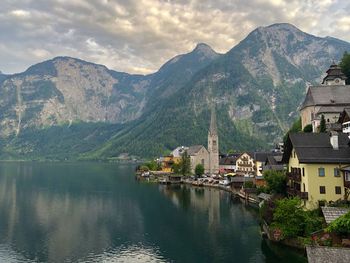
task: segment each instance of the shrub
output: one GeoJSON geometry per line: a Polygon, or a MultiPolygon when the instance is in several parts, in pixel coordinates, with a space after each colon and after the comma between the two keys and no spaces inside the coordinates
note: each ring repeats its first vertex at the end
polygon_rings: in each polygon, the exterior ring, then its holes
{"type": "Polygon", "coordinates": [[[264,172],[264,179],[265,179],[267,183],[268,191],[275,194],[280,194],[286,196],[287,178],[284,171],[278,171],[270,170],[264,172]]]}
{"type": "Polygon", "coordinates": [[[195,174],[198,176],[202,176],[204,173],[204,166],[201,164],[197,164],[195,168],[195,174]]]}
{"type": "Polygon", "coordinates": [[[335,232],[339,234],[350,234],[350,212],[348,212],[348,213],[338,218],[332,222],[330,224],[327,229],[328,231],[335,232]]]}

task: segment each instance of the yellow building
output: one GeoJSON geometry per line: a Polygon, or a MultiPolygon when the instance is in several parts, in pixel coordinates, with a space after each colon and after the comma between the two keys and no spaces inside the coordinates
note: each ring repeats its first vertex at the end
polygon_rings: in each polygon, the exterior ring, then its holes
{"type": "Polygon", "coordinates": [[[173,172],[173,170],[172,168],[174,164],[178,164],[181,160],[181,157],[175,157],[171,155],[169,156],[165,156],[160,158],[161,164],[162,172],[173,172]]]}
{"type": "Polygon", "coordinates": [[[312,209],[316,208],[325,201],[327,202],[336,201],[340,199],[344,199],[346,193],[345,185],[348,186],[348,177],[345,178],[345,172],[344,168],[350,164],[350,154],[349,139],[347,135],[342,133],[338,134],[334,133],[330,135],[327,133],[291,133],[288,138],[283,158],[284,162],[288,164],[288,194],[291,196],[298,196],[304,200],[304,204],[307,209],[312,209]]]}

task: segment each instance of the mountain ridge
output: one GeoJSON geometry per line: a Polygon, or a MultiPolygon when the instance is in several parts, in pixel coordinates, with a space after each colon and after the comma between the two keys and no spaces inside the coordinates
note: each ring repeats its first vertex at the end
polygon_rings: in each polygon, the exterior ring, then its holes
{"type": "MultiPolygon", "coordinates": [[[[60,133],[55,133],[55,127],[66,124],[78,130],[88,126],[96,143],[92,143],[82,151],[75,151],[76,158],[93,159],[117,157],[121,152],[141,156],[154,156],[180,145],[205,144],[209,117],[208,105],[214,100],[218,112],[219,132],[222,150],[267,149],[286,131],[289,125],[297,115],[297,108],[300,104],[309,83],[318,83],[325,70],[333,59],[340,59],[344,51],[350,50],[350,43],[332,38],[321,38],[308,34],[289,24],[283,23],[255,29],[234,47],[224,54],[217,53],[208,44],[198,43],[194,49],[188,53],[176,56],[168,61],[157,72],[147,75],[137,75],[111,70],[104,66],[69,57],[64,57],[67,61],[62,63],[57,56],[57,63],[40,69],[45,63],[36,67],[29,67],[26,74],[7,77],[0,87],[0,113],[4,116],[0,121],[3,155],[24,155],[23,148],[28,156],[40,156],[46,149],[39,141],[34,139],[34,130],[46,131],[60,137],[60,133]],[[20,90],[24,96],[20,105],[16,96],[16,91],[20,90]],[[29,117],[27,112],[34,104],[36,108],[29,117]],[[42,111],[49,107],[50,111],[42,111]],[[47,106],[48,102],[55,105],[47,106]],[[55,119],[49,118],[53,114],[55,119]],[[91,124],[84,126],[86,122],[91,124]]],[[[71,134],[77,141],[81,140],[76,132],[71,134]]],[[[68,129],[65,133],[66,139],[69,134],[68,129]]]]}

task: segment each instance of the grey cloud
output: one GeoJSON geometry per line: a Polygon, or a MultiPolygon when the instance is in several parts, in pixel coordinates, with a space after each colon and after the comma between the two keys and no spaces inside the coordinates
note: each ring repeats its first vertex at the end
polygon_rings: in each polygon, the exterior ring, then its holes
{"type": "Polygon", "coordinates": [[[2,0],[0,6],[0,70],[9,73],[22,71],[32,64],[61,55],[67,55],[106,65],[112,69],[134,73],[149,73],[155,71],[165,62],[177,54],[188,52],[199,42],[206,42],[219,52],[226,52],[246,36],[249,32],[257,27],[279,22],[289,22],[309,33],[334,36],[350,41],[350,30],[346,31],[349,14],[346,1],[318,0],[254,0],[248,1],[228,0],[179,0],[175,1],[169,0],[84,0],[2,0]]]}

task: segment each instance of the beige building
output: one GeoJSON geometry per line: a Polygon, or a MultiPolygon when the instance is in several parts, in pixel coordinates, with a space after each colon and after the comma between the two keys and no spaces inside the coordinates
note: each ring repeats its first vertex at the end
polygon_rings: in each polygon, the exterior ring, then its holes
{"type": "Polygon", "coordinates": [[[194,173],[195,171],[195,167],[199,164],[203,165],[206,174],[207,173],[209,172],[209,154],[205,147],[202,145],[196,145],[194,146],[190,146],[187,151],[188,155],[190,156],[191,166],[191,172],[194,173]]]}
{"type": "Polygon", "coordinates": [[[286,148],[283,157],[283,161],[288,164],[288,194],[291,196],[298,196],[304,200],[305,209],[314,209],[318,207],[320,203],[327,202],[336,201],[340,199],[344,199],[348,198],[350,180],[347,176],[347,172],[350,161],[350,153],[349,138],[343,133],[330,135],[326,133],[290,133],[286,143],[286,148]]]}
{"type": "Polygon", "coordinates": [[[317,132],[320,124],[321,116],[324,115],[327,127],[331,127],[331,125],[335,124],[339,118],[340,114],[346,107],[350,107],[350,85],[345,85],[346,76],[342,72],[339,66],[333,64],[327,71],[327,76],[323,80],[322,84],[318,86],[310,86],[300,110],[302,126],[302,130],[307,125],[311,124],[314,132],[317,132]]]}
{"type": "Polygon", "coordinates": [[[255,167],[254,154],[252,153],[244,152],[237,158],[236,165],[236,172],[239,174],[254,174],[255,172],[255,167]]]}

